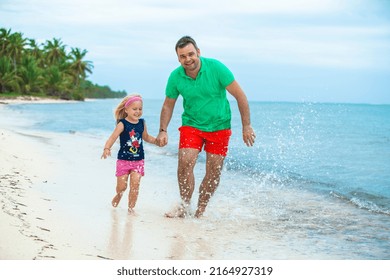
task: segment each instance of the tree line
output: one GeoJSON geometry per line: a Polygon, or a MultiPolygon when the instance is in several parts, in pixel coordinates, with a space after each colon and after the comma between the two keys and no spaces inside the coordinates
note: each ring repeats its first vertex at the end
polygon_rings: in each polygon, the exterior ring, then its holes
{"type": "Polygon", "coordinates": [[[84,60],[88,50],[77,48],[67,48],[60,39],[54,38],[39,45],[36,40],[23,37],[23,33],[17,32],[12,32],[11,29],[0,28],[0,96],[5,94],[24,95],[32,95],[45,96],[62,99],[84,100],[84,98],[117,98],[126,96],[126,91],[113,91],[107,86],[102,86],[95,84],[86,79],[88,74],[92,74],[93,65],[92,61],[84,60]]]}

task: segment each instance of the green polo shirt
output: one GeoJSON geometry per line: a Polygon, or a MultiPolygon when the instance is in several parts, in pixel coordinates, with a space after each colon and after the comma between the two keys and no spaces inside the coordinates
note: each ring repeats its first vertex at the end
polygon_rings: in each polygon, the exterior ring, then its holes
{"type": "Polygon", "coordinates": [[[171,73],[166,86],[166,97],[177,99],[180,94],[183,98],[183,105],[184,111],[182,115],[182,125],[194,127],[205,132],[211,132],[231,128],[231,115],[230,106],[226,94],[226,87],[234,81],[234,77],[231,71],[222,63],[214,59],[200,57],[201,63],[201,67],[196,79],[194,79],[186,75],[184,68],[180,66],[171,73]]]}

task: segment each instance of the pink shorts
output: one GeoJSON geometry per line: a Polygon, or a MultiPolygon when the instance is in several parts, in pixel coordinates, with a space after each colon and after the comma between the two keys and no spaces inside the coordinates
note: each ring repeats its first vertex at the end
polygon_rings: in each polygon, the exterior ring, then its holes
{"type": "Polygon", "coordinates": [[[133,170],[134,171],[144,176],[144,160],[133,161],[123,160],[119,160],[118,158],[116,165],[116,176],[119,177],[121,176],[130,174],[133,170]]]}
{"type": "Polygon", "coordinates": [[[198,129],[188,126],[183,126],[179,128],[180,132],[180,141],[179,148],[192,148],[197,149],[201,151],[204,144],[204,150],[209,153],[214,154],[225,156],[227,155],[228,149],[229,140],[231,135],[231,130],[229,129],[221,130],[213,132],[204,132],[198,129]]]}

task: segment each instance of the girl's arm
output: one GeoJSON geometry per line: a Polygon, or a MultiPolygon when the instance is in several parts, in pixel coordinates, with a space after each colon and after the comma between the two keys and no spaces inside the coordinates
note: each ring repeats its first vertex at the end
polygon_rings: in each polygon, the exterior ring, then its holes
{"type": "Polygon", "coordinates": [[[106,159],[109,156],[111,156],[111,148],[119,136],[123,131],[124,130],[124,126],[122,122],[119,122],[111,135],[106,142],[104,146],[103,153],[101,157],[102,158],[106,159]]]}
{"type": "Polygon", "coordinates": [[[153,144],[157,145],[157,143],[156,138],[148,134],[147,129],[146,123],[144,119],[144,130],[142,135],[142,139],[147,142],[153,144]]]}

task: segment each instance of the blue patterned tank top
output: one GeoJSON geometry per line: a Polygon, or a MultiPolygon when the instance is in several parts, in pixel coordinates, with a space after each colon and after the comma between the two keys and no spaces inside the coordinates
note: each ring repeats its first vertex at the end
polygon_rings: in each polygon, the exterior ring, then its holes
{"type": "Polygon", "coordinates": [[[144,155],[143,142],[142,136],[144,129],[144,119],[139,119],[139,123],[135,124],[129,122],[125,119],[121,119],[120,122],[122,122],[124,126],[124,131],[120,135],[120,149],[118,153],[118,159],[123,160],[135,161],[144,159],[144,155]]]}

